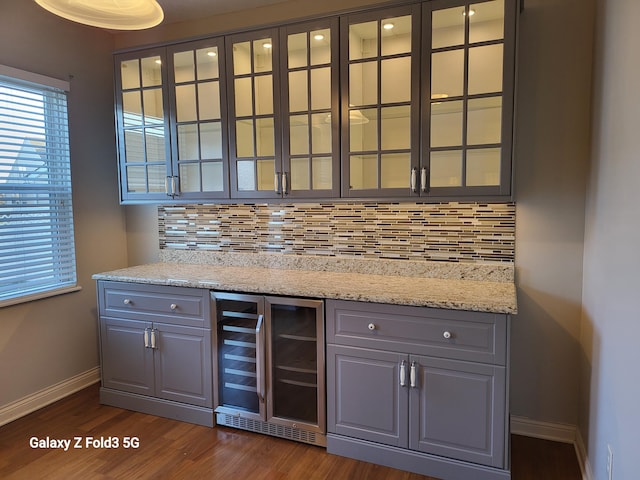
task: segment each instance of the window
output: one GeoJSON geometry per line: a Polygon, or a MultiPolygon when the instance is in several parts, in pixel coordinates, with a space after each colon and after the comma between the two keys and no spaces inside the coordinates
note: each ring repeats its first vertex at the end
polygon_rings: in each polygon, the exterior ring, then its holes
{"type": "Polygon", "coordinates": [[[0,65],[0,306],[76,290],[76,275],[67,112],[67,99],[68,83],[0,65]]]}

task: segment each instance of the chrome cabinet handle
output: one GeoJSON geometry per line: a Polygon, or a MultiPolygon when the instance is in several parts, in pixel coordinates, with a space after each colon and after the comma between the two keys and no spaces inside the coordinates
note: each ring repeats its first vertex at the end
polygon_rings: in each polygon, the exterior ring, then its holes
{"type": "Polygon", "coordinates": [[[170,309],[175,311],[178,307],[177,304],[173,303],[170,305],[170,309]]]}
{"type": "Polygon", "coordinates": [[[123,302],[126,305],[130,305],[132,303],[130,299],[129,298],[125,298],[123,302]]]}
{"type": "Polygon", "coordinates": [[[411,190],[413,193],[417,193],[417,168],[413,167],[411,171],[411,175],[410,180],[411,190]]]}
{"type": "Polygon", "coordinates": [[[374,323],[370,323],[369,325],[368,323],[368,329],[371,331],[376,330],[376,325],[374,323]]]}
{"type": "Polygon", "coordinates": [[[280,174],[279,172],[275,172],[274,179],[274,190],[276,194],[281,194],[280,185],[280,174]]]}
{"type": "Polygon", "coordinates": [[[261,403],[264,403],[265,399],[264,370],[264,343],[265,341],[263,325],[263,315],[259,315],[255,331],[256,333],[256,389],[258,397],[261,403]]]}
{"type": "Polygon", "coordinates": [[[424,166],[421,170],[421,186],[422,192],[426,192],[428,187],[427,184],[427,168],[425,167],[424,166]]]}
{"type": "Polygon", "coordinates": [[[151,347],[152,349],[156,349],[157,348],[156,341],[156,329],[151,329],[151,347]]]}
{"type": "Polygon", "coordinates": [[[443,333],[443,337],[446,339],[448,339],[452,338],[452,333],[448,331],[446,331],[443,333]]]}
{"type": "Polygon", "coordinates": [[[400,386],[405,388],[406,384],[406,361],[402,359],[400,366],[400,386]]]}
{"type": "Polygon", "coordinates": [[[416,362],[412,362],[411,364],[410,371],[410,387],[412,388],[416,388],[417,372],[417,366],[416,362]]]}
{"type": "Polygon", "coordinates": [[[179,195],[178,180],[177,181],[178,177],[176,176],[172,176],[171,178],[172,196],[177,196],[179,195]]]}
{"type": "Polygon", "coordinates": [[[144,344],[145,348],[149,348],[149,329],[147,328],[145,328],[144,333],[144,344]]]}
{"type": "Polygon", "coordinates": [[[170,179],[172,177],[167,176],[166,178],[165,176],[165,192],[167,196],[172,196],[169,185],[170,179]]]}
{"type": "Polygon", "coordinates": [[[282,174],[282,193],[286,195],[287,193],[288,195],[288,183],[287,174],[288,173],[284,172],[282,174]]]}

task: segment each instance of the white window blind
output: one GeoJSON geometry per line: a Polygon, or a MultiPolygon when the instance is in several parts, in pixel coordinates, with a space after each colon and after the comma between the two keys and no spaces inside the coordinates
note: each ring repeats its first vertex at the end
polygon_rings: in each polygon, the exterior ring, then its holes
{"type": "Polygon", "coordinates": [[[71,183],[66,92],[54,81],[43,84],[27,80],[28,75],[6,76],[7,68],[0,70],[0,305],[10,303],[12,299],[46,296],[44,292],[67,290],[76,286],[76,275],[71,183]]]}

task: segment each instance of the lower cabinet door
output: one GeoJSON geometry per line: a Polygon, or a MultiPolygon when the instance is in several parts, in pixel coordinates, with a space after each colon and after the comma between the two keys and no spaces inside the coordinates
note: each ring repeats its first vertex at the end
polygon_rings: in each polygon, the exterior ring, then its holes
{"type": "Polygon", "coordinates": [[[418,385],[411,389],[409,437],[411,449],[457,459],[500,468],[504,466],[505,454],[505,367],[428,357],[411,357],[411,366],[417,369],[418,385]]]}
{"type": "Polygon", "coordinates": [[[408,356],[396,353],[332,345],[327,345],[327,362],[328,380],[327,385],[328,431],[334,433],[404,448],[408,447],[408,414],[409,380],[408,356]]]}
{"type": "Polygon", "coordinates": [[[157,337],[154,351],[155,359],[155,371],[156,397],[206,407],[212,407],[211,331],[206,329],[155,323],[154,327],[157,337]]]}
{"type": "Polygon", "coordinates": [[[145,346],[145,334],[148,344],[152,323],[133,320],[123,320],[101,317],[100,322],[101,333],[100,331],[102,364],[101,368],[104,387],[124,391],[146,395],[154,395],[154,360],[153,350],[145,346]]]}

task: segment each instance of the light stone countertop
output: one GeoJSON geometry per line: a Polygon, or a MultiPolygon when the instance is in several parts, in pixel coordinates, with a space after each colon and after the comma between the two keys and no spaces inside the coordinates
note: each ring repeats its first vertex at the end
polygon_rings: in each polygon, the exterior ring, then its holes
{"type": "Polygon", "coordinates": [[[224,291],[349,300],[450,309],[498,313],[517,313],[516,289],[513,281],[495,281],[358,273],[246,266],[234,266],[191,263],[161,262],[96,274],[93,279],[164,285],[192,287],[224,291]]]}

